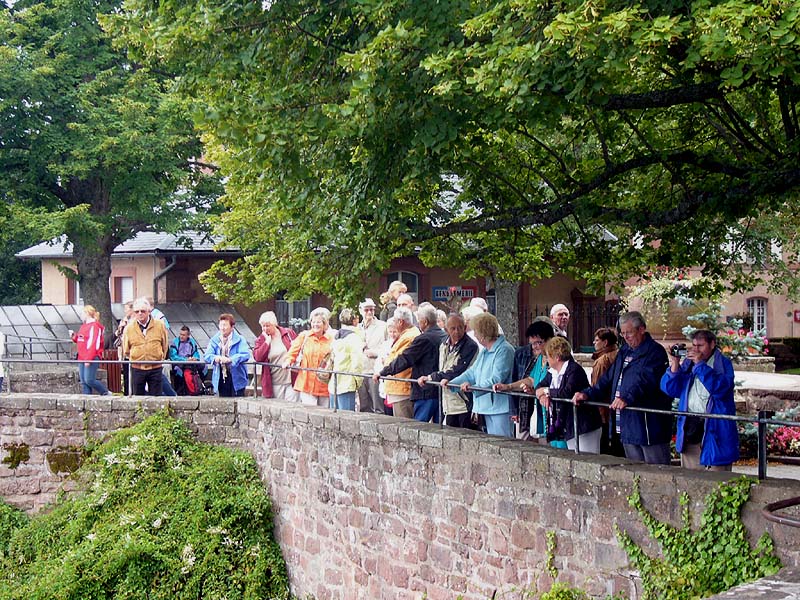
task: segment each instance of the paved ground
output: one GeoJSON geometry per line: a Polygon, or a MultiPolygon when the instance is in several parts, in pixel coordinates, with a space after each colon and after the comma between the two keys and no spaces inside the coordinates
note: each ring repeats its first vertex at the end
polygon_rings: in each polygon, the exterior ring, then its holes
{"type": "Polygon", "coordinates": [[[785,390],[790,391],[800,391],[800,375],[795,375],[741,371],[735,371],[735,381],[744,388],[785,390]]]}
{"type": "MultiPolygon", "coordinates": [[[[769,463],[767,467],[767,477],[771,479],[773,478],[790,479],[800,480],[800,466],[769,463]]],[[[754,476],[758,476],[758,469],[757,465],[752,466],[734,465],[733,470],[735,472],[754,476]]]]}

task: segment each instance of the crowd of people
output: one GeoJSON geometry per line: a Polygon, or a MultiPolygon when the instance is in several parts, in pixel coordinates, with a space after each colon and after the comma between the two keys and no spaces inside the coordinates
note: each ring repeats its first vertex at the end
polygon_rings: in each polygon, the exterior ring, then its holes
{"type": "MultiPolygon", "coordinates": [[[[445,426],[482,429],[488,434],[592,453],[608,453],[651,464],[669,464],[673,431],[672,398],[679,398],[679,411],[734,415],[732,363],[718,350],[713,332],[702,330],[694,333],[689,347],[667,349],[651,337],[640,312],[622,313],[616,329],[604,327],[595,332],[591,375],[576,361],[568,338],[569,310],[563,303],[553,306],[548,317],[537,317],[525,331],[527,343],[517,348],[508,342],[484,299],[474,298],[457,313],[447,314],[426,301],[417,306],[402,282],[395,281],[381,297],[382,309],[367,297],[356,311],[347,308],[338,313],[338,329],[331,327],[331,312],[322,306],[310,312],[309,329],[299,333],[280,326],[274,312],[263,313],[252,353],[230,314],[219,315],[217,332],[203,352],[186,326],[170,344],[166,317],[144,297],[127,307],[115,337],[121,359],[129,361],[132,394],[166,395],[195,393],[209,368],[214,393],[227,397],[243,396],[248,383],[247,363],[257,362],[261,369],[261,396],[312,405],[386,414],[438,424],[441,411],[445,426]],[[178,361],[170,367],[172,381],[163,374],[161,360],[178,361]]],[[[683,415],[677,419],[676,447],[686,468],[728,470],[738,457],[738,435],[734,421],[683,415]]],[[[95,376],[103,342],[103,330],[94,307],[84,307],[84,325],[72,336],[78,345],[81,381],[85,393],[109,391],[95,376]]]]}

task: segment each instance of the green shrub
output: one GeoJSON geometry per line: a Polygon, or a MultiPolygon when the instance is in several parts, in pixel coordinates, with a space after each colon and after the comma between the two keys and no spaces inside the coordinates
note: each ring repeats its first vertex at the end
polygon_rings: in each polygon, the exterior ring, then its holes
{"type": "MultiPolygon", "coordinates": [[[[5,555],[0,560],[0,599],[62,600],[125,599],[257,599],[288,598],[287,573],[280,551],[272,536],[272,509],[252,456],[239,451],[197,443],[184,423],[161,413],[129,429],[121,431],[108,442],[97,448],[75,475],[87,484],[84,494],[60,500],[51,511],[12,531],[5,555]]],[[[0,536],[7,529],[0,523],[0,536]]]]}

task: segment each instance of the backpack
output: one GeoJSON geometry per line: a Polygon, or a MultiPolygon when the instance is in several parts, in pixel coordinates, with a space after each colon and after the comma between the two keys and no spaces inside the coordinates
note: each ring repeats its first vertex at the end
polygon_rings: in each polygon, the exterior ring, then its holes
{"type": "Polygon", "coordinates": [[[193,396],[206,394],[205,386],[202,378],[199,372],[193,368],[183,368],[183,374],[187,395],[193,396]]]}

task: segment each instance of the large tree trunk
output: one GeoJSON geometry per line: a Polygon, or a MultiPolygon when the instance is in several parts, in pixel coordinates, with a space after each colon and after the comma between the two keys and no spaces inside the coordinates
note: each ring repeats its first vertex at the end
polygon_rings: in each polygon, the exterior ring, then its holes
{"type": "Polygon", "coordinates": [[[519,317],[518,302],[520,283],[518,282],[505,280],[497,278],[495,282],[496,315],[504,332],[506,340],[514,346],[520,344],[519,330],[519,317]]]}
{"type": "MultiPolygon", "coordinates": [[[[81,229],[84,224],[79,223],[66,234],[73,247],[73,256],[77,267],[81,292],[84,303],[94,306],[100,313],[100,320],[106,331],[105,335],[106,343],[110,343],[116,326],[111,310],[110,278],[111,274],[111,254],[119,241],[107,233],[97,238],[94,228],[81,229]]],[[[89,206],[88,221],[97,220],[101,222],[108,217],[110,203],[109,188],[101,177],[90,177],[86,179],[72,178],[67,182],[65,203],[72,207],[85,204],[89,206]]]]}
{"type": "Polygon", "coordinates": [[[105,329],[105,341],[110,344],[116,325],[111,310],[111,298],[109,284],[111,273],[111,261],[110,256],[113,248],[92,246],[91,248],[85,248],[80,242],[72,241],[73,253],[78,271],[81,294],[85,303],[94,306],[100,313],[100,320],[105,329]]]}

